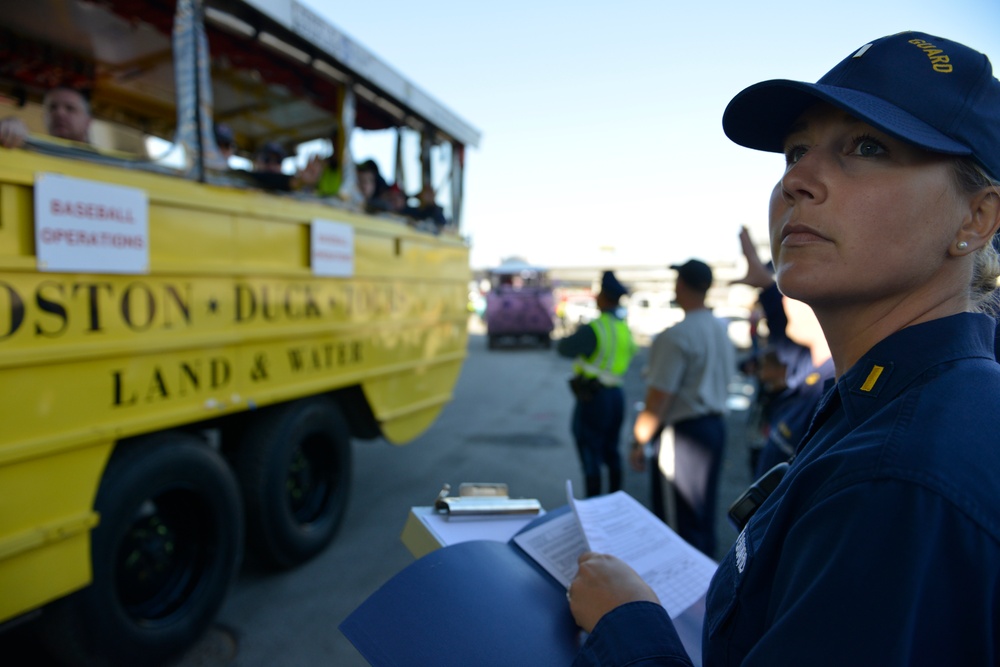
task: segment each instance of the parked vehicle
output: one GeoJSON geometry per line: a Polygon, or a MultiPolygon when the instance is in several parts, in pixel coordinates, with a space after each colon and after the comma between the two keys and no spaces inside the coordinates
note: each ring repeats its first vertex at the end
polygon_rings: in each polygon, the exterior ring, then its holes
{"type": "Polygon", "coordinates": [[[71,664],[156,665],[188,646],[210,624],[237,572],[247,535],[249,547],[277,568],[294,567],[318,554],[334,536],[349,503],[352,438],[407,443],[426,429],[449,400],[467,350],[468,245],[459,234],[464,147],[478,143],[478,132],[296,0],[40,0],[0,5],[5,57],[0,65],[0,94],[33,133],[26,149],[0,149],[0,468],[0,624],[34,617],[49,646],[71,664]],[[270,140],[291,147],[318,139],[349,147],[355,130],[422,128],[419,166],[430,183],[432,151],[449,156],[448,226],[439,234],[425,233],[395,215],[367,213],[361,206],[351,159],[341,159],[342,186],[328,196],[300,191],[278,192],[222,162],[211,128],[220,119],[231,127],[244,156],[270,140]],[[77,145],[40,135],[42,92],[54,82],[90,90],[94,119],[118,150],[77,145]],[[149,139],[170,146],[174,161],[150,159],[143,147],[149,139]]]}
{"type": "Polygon", "coordinates": [[[515,343],[525,338],[535,341],[547,347],[551,345],[551,334],[554,328],[554,299],[547,269],[531,265],[519,260],[512,260],[503,263],[489,272],[491,288],[487,295],[486,318],[488,346],[492,349],[496,347],[504,340],[515,343]]]}

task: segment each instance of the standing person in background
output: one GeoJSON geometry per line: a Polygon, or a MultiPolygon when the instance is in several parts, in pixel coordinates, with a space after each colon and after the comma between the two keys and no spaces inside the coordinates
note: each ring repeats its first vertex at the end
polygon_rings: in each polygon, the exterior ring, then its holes
{"type": "MultiPolygon", "coordinates": [[[[676,513],[677,531],[683,538],[713,559],[716,546],[715,513],[721,464],[726,437],[726,404],[729,382],[736,369],[735,348],[724,325],[706,305],[706,295],[714,280],[710,266],[694,258],[684,264],[670,267],[677,271],[676,300],[685,313],[684,319],[657,336],[652,343],[646,375],[647,387],[644,405],[634,424],[630,460],[634,469],[641,472],[646,468],[645,445],[657,441],[664,428],[673,428],[675,479],[671,489],[665,491],[671,494],[676,513]]],[[[663,520],[667,516],[663,498],[665,479],[656,462],[658,451],[651,464],[652,511],[663,520]]]]}
{"type": "MultiPolygon", "coordinates": [[[[768,340],[760,364],[764,372],[780,372],[779,387],[768,399],[766,414],[766,437],[754,470],[755,477],[759,477],[778,464],[790,460],[799,441],[805,433],[828,382],[834,379],[833,361],[823,332],[811,310],[806,304],[781,296],[770,270],[759,259],[746,227],[740,231],[741,248],[747,263],[747,275],[737,282],[761,289],[759,299],[768,327],[768,340]]],[[[781,192],[777,187],[772,193],[772,199],[781,192]]]]}
{"type": "Polygon", "coordinates": [[[625,410],[625,399],[622,387],[624,376],[636,351],[628,326],[616,314],[620,300],[628,292],[610,270],[602,275],[601,290],[597,297],[597,305],[601,312],[601,316],[558,343],[556,352],[565,357],[576,358],[571,386],[576,399],[572,419],[572,429],[584,472],[587,498],[600,495],[602,486],[602,468],[607,468],[609,493],[622,488],[622,459],[619,445],[625,410]]]}
{"type": "MultiPolygon", "coordinates": [[[[735,504],[745,527],[716,572],[706,597],[702,658],[704,666],[841,665],[994,667],[1000,663],[1000,414],[1000,368],[994,351],[1000,260],[993,242],[1000,227],[1000,87],[987,56],[959,43],[925,33],[903,32],[860,45],[815,84],[775,79],[746,88],[731,101],[722,119],[726,134],[739,145],[785,154],[785,169],[770,207],[770,240],[781,292],[811,306],[826,335],[838,380],[823,399],[786,475],[768,496],[735,504]]],[[[663,607],[634,571],[608,555],[584,554],[570,593],[573,616],[590,634],[574,665],[691,665],[663,607]]]]}
{"type": "Polygon", "coordinates": [[[752,365],[755,382],[755,390],[750,409],[747,414],[746,443],[749,457],[749,472],[754,479],[759,477],[756,473],[764,450],[773,429],[773,414],[779,398],[788,388],[786,383],[789,365],[805,357],[808,351],[800,350],[798,346],[787,344],[775,344],[763,348],[751,362],[743,364],[742,369],[752,365]]]}
{"type": "MultiPolygon", "coordinates": [[[[72,88],[60,86],[50,89],[43,98],[43,120],[47,133],[53,137],[90,144],[89,131],[92,119],[89,102],[82,92],[72,88]]],[[[0,146],[7,148],[19,148],[23,146],[28,136],[27,126],[18,118],[13,116],[0,120],[0,146]]]]}

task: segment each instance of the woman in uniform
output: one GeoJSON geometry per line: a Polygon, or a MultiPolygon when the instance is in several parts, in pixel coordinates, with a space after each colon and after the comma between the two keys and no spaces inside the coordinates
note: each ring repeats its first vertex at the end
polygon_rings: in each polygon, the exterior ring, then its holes
{"type": "MultiPolygon", "coordinates": [[[[993,239],[1000,224],[1000,86],[985,55],[950,40],[911,31],[879,39],[858,48],[815,84],[776,79],[749,87],[731,101],[722,120],[727,136],[743,146],[785,154],[786,166],[770,208],[771,249],[780,291],[812,306],[829,343],[836,376],[782,481],[753,513],[713,579],[707,596],[702,659],[703,665],[1000,665],[1000,369],[994,353],[996,286],[1000,271],[993,239]]],[[[587,553],[568,594],[576,622],[590,634],[575,663],[579,665],[690,665],[667,614],[635,572],[610,556],[587,553]]]]}

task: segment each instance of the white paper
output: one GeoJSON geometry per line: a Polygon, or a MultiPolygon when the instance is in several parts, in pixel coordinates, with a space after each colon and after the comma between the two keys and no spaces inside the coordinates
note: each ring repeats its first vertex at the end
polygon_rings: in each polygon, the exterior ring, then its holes
{"type": "Polygon", "coordinates": [[[573,512],[568,512],[514,537],[514,541],[545,570],[568,589],[577,572],[579,556],[588,550],[584,536],[580,529],[578,520],[573,512]]]}
{"type": "Polygon", "coordinates": [[[516,536],[514,541],[563,585],[568,587],[576,574],[578,557],[587,550],[614,555],[632,567],[655,592],[671,618],[675,618],[705,594],[716,568],[713,561],[683,540],[671,529],[637,501],[623,491],[584,500],[574,500],[569,487],[571,512],[516,536]]]}
{"type": "Polygon", "coordinates": [[[586,532],[582,524],[579,513],[577,511],[576,500],[573,491],[572,481],[567,478],[566,485],[567,501],[574,519],[582,536],[584,546],[586,551],[592,550],[589,543],[586,532]]]}
{"type": "Polygon", "coordinates": [[[690,545],[640,503],[623,491],[618,491],[613,494],[577,501],[575,506],[592,551],[615,555],[632,567],[655,592],[671,618],[675,618],[705,594],[717,567],[712,560],[690,545]]]}

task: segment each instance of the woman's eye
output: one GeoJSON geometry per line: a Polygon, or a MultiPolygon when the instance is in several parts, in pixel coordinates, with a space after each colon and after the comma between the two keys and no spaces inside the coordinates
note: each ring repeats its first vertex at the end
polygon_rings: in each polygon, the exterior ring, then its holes
{"type": "Polygon", "coordinates": [[[866,136],[855,138],[854,145],[853,154],[865,157],[872,157],[885,154],[887,151],[884,145],[874,138],[866,136]]]}
{"type": "Polygon", "coordinates": [[[796,163],[803,157],[807,150],[805,146],[791,146],[785,150],[786,164],[790,165],[796,163]]]}

